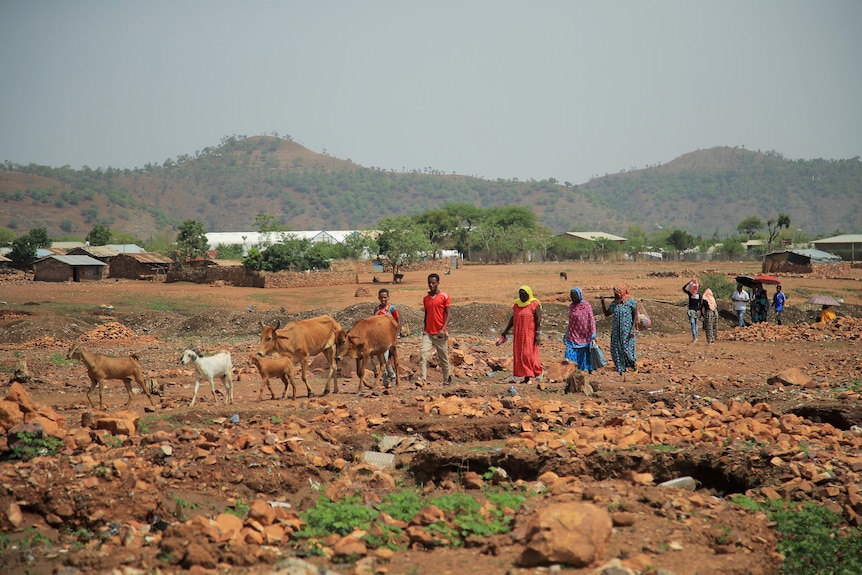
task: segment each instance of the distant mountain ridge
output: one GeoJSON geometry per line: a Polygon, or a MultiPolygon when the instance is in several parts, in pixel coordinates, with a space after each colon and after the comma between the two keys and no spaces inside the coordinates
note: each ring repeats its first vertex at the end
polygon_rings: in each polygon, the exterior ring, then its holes
{"type": "Polygon", "coordinates": [[[540,223],[556,233],[567,231],[603,231],[623,236],[630,224],[649,229],[682,229],[699,236],[728,235],[745,217],[775,218],[780,211],[790,216],[793,229],[802,229],[808,237],[859,231],[862,214],[862,163],[858,157],[844,160],[787,160],[775,152],[760,153],[738,148],[720,147],[688,153],[665,164],[598,177],[578,185],[547,180],[487,180],[426,170],[405,173],[358,166],[354,162],[316,153],[288,139],[269,136],[224,138],[219,146],[137,169],[74,169],[6,163],[0,167],[0,225],[23,233],[35,227],[45,227],[51,236],[85,236],[97,222],[145,240],[170,231],[186,218],[201,221],[209,232],[252,230],[257,213],[271,214],[291,229],[371,229],[381,217],[416,214],[448,204],[470,204],[482,208],[521,204],[534,210],[540,223]]]}

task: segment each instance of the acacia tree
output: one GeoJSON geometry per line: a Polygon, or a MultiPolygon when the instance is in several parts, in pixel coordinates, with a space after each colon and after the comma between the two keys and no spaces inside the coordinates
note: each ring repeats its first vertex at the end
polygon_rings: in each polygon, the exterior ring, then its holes
{"type": "Polygon", "coordinates": [[[750,216],[741,221],[737,226],[737,230],[741,233],[744,233],[748,235],[750,240],[761,228],[762,230],[764,224],[760,218],[756,216],[750,216]]]}
{"type": "Polygon", "coordinates": [[[385,268],[391,269],[394,283],[395,276],[404,265],[418,261],[425,255],[429,254],[433,248],[422,226],[418,225],[412,217],[405,216],[381,219],[376,226],[380,233],[375,239],[377,254],[385,268]]]}
{"type": "Polygon", "coordinates": [[[783,213],[779,213],[777,220],[771,219],[767,220],[768,236],[768,251],[772,252],[772,246],[775,239],[776,239],[782,228],[787,229],[791,222],[790,217],[783,213]]]}

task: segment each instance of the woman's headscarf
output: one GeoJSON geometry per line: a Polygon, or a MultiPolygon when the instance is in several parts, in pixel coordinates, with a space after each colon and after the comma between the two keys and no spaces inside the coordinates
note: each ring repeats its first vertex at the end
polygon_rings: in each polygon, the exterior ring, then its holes
{"type": "Polygon", "coordinates": [[[624,284],[619,284],[613,288],[615,295],[619,297],[620,301],[624,302],[632,298],[626,285],[624,284]]]}
{"type": "Polygon", "coordinates": [[[718,308],[711,288],[707,288],[704,292],[702,296],[703,300],[706,301],[710,310],[714,311],[718,308]]]}
{"type": "Polygon", "coordinates": [[[534,298],[531,288],[528,286],[524,285],[519,288],[519,293],[521,289],[526,292],[528,296],[527,302],[522,301],[519,296],[515,302],[519,307],[524,307],[529,306],[531,302],[535,301],[541,305],[538,299],[534,298]]]}
{"type": "Polygon", "coordinates": [[[575,287],[570,290],[570,293],[576,293],[578,297],[579,303],[584,301],[583,300],[583,295],[581,289],[577,287],[575,287]]]}

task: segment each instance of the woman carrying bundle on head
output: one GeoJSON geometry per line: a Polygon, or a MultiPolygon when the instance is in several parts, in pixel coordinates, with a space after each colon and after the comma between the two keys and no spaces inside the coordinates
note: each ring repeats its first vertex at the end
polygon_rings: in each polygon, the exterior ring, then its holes
{"type": "Polygon", "coordinates": [[[690,281],[682,287],[682,291],[688,295],[688,314],[693,342],[698,342],[698,319],[701,314],[701,309],[702,305],[701,298],[698,292],[699,288],[699,284],[696,277],[692,277],[690,281]]]}

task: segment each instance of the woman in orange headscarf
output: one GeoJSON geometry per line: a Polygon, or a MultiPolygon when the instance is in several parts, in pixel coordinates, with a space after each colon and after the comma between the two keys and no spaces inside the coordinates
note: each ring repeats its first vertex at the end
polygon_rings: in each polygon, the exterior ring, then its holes
{"type": "Polygon", "coordinates": [[[637,303],[624,284],[618,284],[614,289],[614,299],[610,306],[606,306],[605,297],[601,298],[602,309],[605,316],[613,316],[610,347],[611,355],[618,373],[625,379],[625,373],[627,369],[633,369],[637,374],[636,337],[637,303]]]}
{"type": "Polygon", "coordinates": [[[523,377],[522,383],[529,383],[532,377],[540,378],[543,372],[539,354],[540,332],[542,313],[542,309],[540,301],[534,297],[530,287],[525,285],[519,288],[519,296],[513,306],[513,313],[506,327],[502,332],[502,336],[507,336],[509,331],[513,329],[513,372],[515,377],[523,377]]]}

